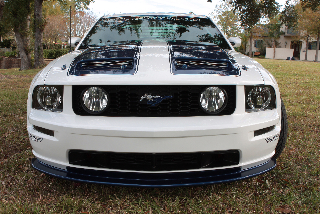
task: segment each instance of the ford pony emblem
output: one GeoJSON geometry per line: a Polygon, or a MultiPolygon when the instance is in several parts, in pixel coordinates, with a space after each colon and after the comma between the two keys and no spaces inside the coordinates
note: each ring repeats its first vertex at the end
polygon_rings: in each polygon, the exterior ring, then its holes
{"type": "Polygon", "coordinates": [[[150,94],[143,94],[145,95],[141,96],[140,102],[141,102],[145,99],[147,100],[147,104],[153,107],[156,106],[164,100],[168,99],[172,99],[173,97],[172,95],[166,96],[163,97],[158,95],[154,96],[153,96],[150,94]]]}

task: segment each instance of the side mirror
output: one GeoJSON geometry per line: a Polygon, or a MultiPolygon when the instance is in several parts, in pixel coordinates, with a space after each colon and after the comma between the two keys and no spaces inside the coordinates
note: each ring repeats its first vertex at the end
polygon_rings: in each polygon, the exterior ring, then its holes
{"type": "Polygon", "coordinates": [[[230,36],[229,41],[233,47],[240,47],[241,45],[241,39],[238,37],[231,37],[230,36]]]}
{"type": "MultiPolygon", "coordinates": [[[[79,43],[81,40],[81,38],[77,37],[71,37],[71,47],[76,47],[79,43]]],[[[70,44],[70,39],[69,42],[70,44]]]]}

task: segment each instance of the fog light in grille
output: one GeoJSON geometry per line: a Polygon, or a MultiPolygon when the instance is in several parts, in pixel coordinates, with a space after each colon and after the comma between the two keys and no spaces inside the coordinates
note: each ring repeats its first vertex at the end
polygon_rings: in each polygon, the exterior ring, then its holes
{"type": "Polygon", "coordinates": [[[93,114],[97,114],[101,113],[106,110],[108,103],[108,95],[105,91],[105,90],[99,87],[89,87],[82,93],[83,107],[87,112],[93,114]]]}
{"type": "Polygon", "coordinates": [[[205,112],[209,114],[216,114],[220,112],[225,108],[227,101],[227,95],[224,89],[222,89],[218,87],[208,87],[201,93],[200,98],[200,105],[205,112]]]}

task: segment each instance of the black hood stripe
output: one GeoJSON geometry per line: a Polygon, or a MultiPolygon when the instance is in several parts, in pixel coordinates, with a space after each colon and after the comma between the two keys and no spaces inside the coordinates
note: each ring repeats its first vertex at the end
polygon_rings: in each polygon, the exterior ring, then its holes
{"type": "MultiPolygon", "coordinates": [[[[168,42],[169,60],[171,71],[170,71],[173,75],[180,74],[215,74],[223,76],[241,76],[241,69],[232,56],[215,44],[207,43],[195,43],[184,41],[180,41],[178,42],[168,42]]],[[[140,52],[143,47],[142,42],[138,42],[135,44],[124,44],[91,49],[87,49],[75,58],[71,64],[68,71],[68,75],[83,76],[93,74],[123,74],[132,75],[137,74],[140,57],[140,52]]]]}

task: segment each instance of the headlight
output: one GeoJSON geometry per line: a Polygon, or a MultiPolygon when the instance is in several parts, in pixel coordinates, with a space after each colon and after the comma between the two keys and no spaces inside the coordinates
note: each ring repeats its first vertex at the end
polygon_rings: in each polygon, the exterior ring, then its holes
{"type": "Polygon", "coordinates": [[[50,86],[42,85],[44,86],[39,86],[35,87],[34,91],[33,91],[32,108],[45,110],[48,111],[60,111],[60,113],[63,109],[63,104],[62,100],[63,92],[63,86],[50,86]]]}
{"type": "Polygon", "coordinates": [[[200,105],[205,112],[209,114],[216,114],[220,112],[225,108],[227,101],[227,95],[224,89],[222,89],[218,87],[208,87],[201,93],[200,98],[200,105]]]}
{"type": "Polygon", "coordinates": [[[91,88],[87,88],[82,94],[83,108],[88,112],[92,114],[97,114],[101,113],[107,108],[108,102],[108,95],[105,91],[105,90],[99,87],[89,87],[91,88]]]}
{"type": "Polygon", "coordinates": [[[275,92],[273,87],[269,86],[245,86],[246,96],[246,111],[250,112],[251,111],[257,111],[276,108],[275,107],[275,92]]]}

